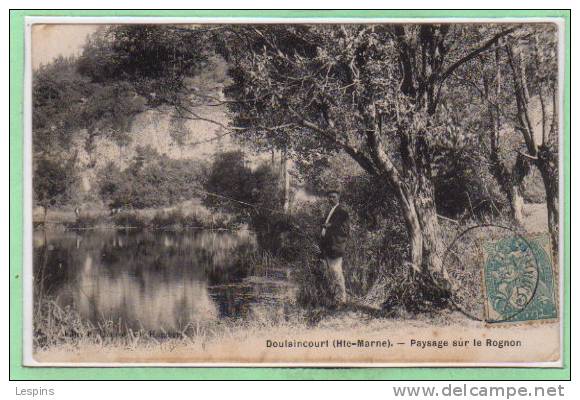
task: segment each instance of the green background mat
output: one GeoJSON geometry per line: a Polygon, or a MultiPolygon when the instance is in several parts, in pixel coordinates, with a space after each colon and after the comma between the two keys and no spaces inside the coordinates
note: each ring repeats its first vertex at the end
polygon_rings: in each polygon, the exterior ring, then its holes
{"type": "Polygon", "coordinates": [[[15,380],[237,380],[319,380],[327,379],[390,380],[570,380],[570,175],[570,10],[344,10],[340,11],[260,10],[18,10],[12,10],[10,16],[10,379],[15,380]],[[492,18],[555,17],[565,19],[564,146],[561,150],[564,160],[564,210],[563,214],[564,244],[563,264],[565,297],[562,316],[564,329],[563,354],[563,368],[337,368],[241,368],[133,367],[105,368],[93,367],[56,368],[52,367],[22,367],[23,337],[22,275],[23,265],[23,93],[24,67],[24,20],[25,16],[127,17],[189,17],[322,18],[326,17],[337,18],[492,18]]]}

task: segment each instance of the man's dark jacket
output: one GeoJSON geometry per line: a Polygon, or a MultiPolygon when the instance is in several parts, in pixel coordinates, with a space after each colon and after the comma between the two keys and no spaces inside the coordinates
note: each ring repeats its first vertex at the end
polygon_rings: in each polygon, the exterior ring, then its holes
{"type": "MultiPolygon", "coordinates": [[[[328,228],[326,228],[326,233],[321,239],[321,249],[323,257],[334,258],[343,257],[345,253],[346,243],[350,232],[349,221],[349,214],[339,205],[334,211],[330,219],[328,228]]],[[[323,223],[326,219],[328,212],[325,216],[323,223]]]]}

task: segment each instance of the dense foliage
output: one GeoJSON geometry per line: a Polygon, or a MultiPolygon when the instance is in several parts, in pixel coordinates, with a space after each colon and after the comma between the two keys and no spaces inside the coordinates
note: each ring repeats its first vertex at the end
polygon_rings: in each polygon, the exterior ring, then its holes
{"type": "MultiPolygon", "coordinates": [[[[487,214],[509,213],[516,224],[521,223],[522,184],[534,166],[543,180],[552,243],[557,249],[557,133],[556,36],[553,28],[543,25],[470,24],[354,25],[266,25],[178,26],[142,25],[112,26],[94,35],[78,61],[62,60],[36,73],[34,87],[35,189],[38,203],[51,199],[66,199],[66,185],[45,184],[62,172],[65,183],[74,180],[72,137],[81,130],[88,133],[85,146],[90,154],[95,137],[105,136],[121,143],[131,140],[128,129],[134,116],[143,111],[167,106],[176,118],[203,120],[220,125],[224,130],[260,151],[278,150],[295,161],[296,177],[319,193],[334,179],[349,189],[346,194],[361,230],[380,231],[389,238],[388,226],[405,229],[410,270],[427,278],[446,276],[442,258],[444,247],[441,217],[482,219],[487,214]],[[228,66],[228,86],[218,97],[202,93],[193,82],[201,70],[214,68],[217,58],[228,66]],[[227,106],[232,122],[227,126],[199,115],[198,107],[227,106]],[[38,167],[49,159],[52,165],[38,167]]],[[[201,177],[187,161],[176,162],[143,147],[125,170],[110,164],[101,173],[100,196],[112,206],[157,207],[196,195],[194,189],[203,183],[205,203],[210,207],[247,216],[257,214],[249,204],[276,211],[281,206],[279,178],[268,167],[250,168],[242,153],[218,153],[206,175],[201,177]]]]}
{"type": "Polygon", "coordinates": [[[164,155],[160,155],[150,147],[137,147],[136,154],[128,168],[121,170],[115,163],[110,163],[100,171],[100,194],[111,208],[148,208],[169,206],[199,196],[198,183],[201,173],[200,164],[186,160],[174,160],[164,155]]]}
{"type": "Polygon", "coordinates": [[[204,203],[208,206],[215,209],[240,214],[254,220],[257,215],[267,215],[281,211],[281,197],[279,188],[278,177],[268,163],[263,163],[254,168],[250,167],[243,151],[230,151],[216,154],[213,161],[204,178],[204,203]]]}

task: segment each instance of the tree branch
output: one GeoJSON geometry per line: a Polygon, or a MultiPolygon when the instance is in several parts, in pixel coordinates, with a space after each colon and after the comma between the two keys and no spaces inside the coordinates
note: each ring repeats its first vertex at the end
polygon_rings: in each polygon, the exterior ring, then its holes
{"type": "Polygon", "coordinates": [[[538,160],[538,158],[537,156],[533,156],[525,153],[519,150],[515,150],[516,152],[522,156],[527,158],[531,160],[538,160]]]}
{"type": "Polygon", "coordinates": [[[524,88],[525,83],[519,74],[512,48],[510,46],[506,46],[506,52],[508,56],[508,62],[512,72],[515,100],[516,98],[518,126],[515,127],[522,133],[528,152],[535,156],[537,153],[537,148],[532,125],[528,113],[528,105],[524,88]]]}
{"type": "Polygon", "coordinates": [[[250,128],[232,126],[226,125],[218,121],[209,118],[203,117],[197,114],[190,109],[180,105],[174,104],[177,110],[178,114],[175,118],[183,119],[201,121],[207,122],[215,125],[223,129],[236,130],[246,130],[250,128]],[[190,117],[183,115],[182,112],[184,112],[190,115],[190,117]]]}
{"type": "Polygon", "coordinates": [[[499,104],[491,100],[487,94],[474,82],[468,79],[463,78],[454,73],[452,76],[453,78],[458,80],[459,82],[467,84],[473,87],[479,94],[482,99],[496,110],[501,116],[507,117],[507,115],[499,104]]]}
{"type": "Polygon", "coordinates": [[[299,124],[320,134],[323,138],[340,147],[352,158],[367,172],[372,175],[376,175],[377,173],[376,168],[370,159],[364,154],[346,142],[340,141],[336,136],[336,132],[333,136],[329,131],[306,119],[292,107],[288,105],[289,111],[299,120],[299,124]]]}
{"type": "MultiPolygon", "coordinates": [[[[557,90],[554,86],[553,88],[552,95],[552,119],[549,134],[547,138],[545,139],[549,140],[551,138],[555,131],[555,129],[558,124],[558,116],[557,112],[558,106],[557,107],[558,102],[557,95],[557,90]]],[[[543,145],[547,145],[546,141],[545,143],[544,141],[543,145]]]]}
{"type": "MultiPolygon", "coordinates": [[[[208,118],[200,116],[191,110],[181,106],[177,106],[179,114],[174,118],[197,121],[202,121],[210,123],[215,125],[225,130],[229,130],[229,132],[222,135],[224,136],[233,132],[230,131],[246,131],[254,129],[272,131],[278,130],[295,126],[295,124],[291,123],[286,124],[282,124],[274,126],[268,126],[258,125],[250,127],[245,127],[226,125],[218,121],[208,118]],[[185,112],[191,115],[191,116],[182,115],[181,111],[185,112]]],[[[199,142],[204,143],[205,141],[199,142]]]]}
{"type": "Polygon", "coordinates": [[[462,65],[489,49],[495,44],[503,37],[513,32],[517,28],[511,28],[503,31],[497,34],[492,38],[486,42],[481,46],[473,50],[465,56],[456,62],[452,64],[448,69],[439,76],[438,81],[443,82],[447,78],[458,68],[462,65]]]}

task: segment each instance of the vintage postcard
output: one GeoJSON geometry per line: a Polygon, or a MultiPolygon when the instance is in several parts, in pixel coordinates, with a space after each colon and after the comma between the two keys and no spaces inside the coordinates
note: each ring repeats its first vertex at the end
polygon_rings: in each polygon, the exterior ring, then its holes
{"type": "Polygon", "coordinates": [[[138,365],[253,366],[505,366],[558,367],[562,366],[562,246],[563,180],[562,176],[564,24],[558,19],[294,19],[34,18],[27,20],[25,112],[24,364],[28,366],[138,365]]]}

